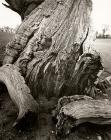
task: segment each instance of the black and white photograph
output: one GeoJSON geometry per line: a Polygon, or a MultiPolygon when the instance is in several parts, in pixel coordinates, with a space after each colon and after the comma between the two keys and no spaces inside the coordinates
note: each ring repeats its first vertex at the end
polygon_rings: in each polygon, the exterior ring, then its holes
{"type": "Polygon", "coordinates": [[[0,140],[111,140],[111,0],[0,0],[0,140]]]}

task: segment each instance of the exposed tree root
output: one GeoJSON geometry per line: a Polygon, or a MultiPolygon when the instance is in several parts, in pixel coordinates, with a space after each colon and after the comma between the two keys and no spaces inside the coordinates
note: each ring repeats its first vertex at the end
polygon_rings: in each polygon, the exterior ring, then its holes
{"type": "Polygon", "coordinates": [[[75,95],[76,96],[65,97],[61,98],[58,104],[57,109],[59,113],[58,112],[57,118],[58,122],[56,126],[57,128],[57,134],[60,134],[65,135],[70,134],[71,129],[78,126],[79,125],[83,123],[89,122],[90,123],[102,125],[109,124],[111,124],[111,101],[105,99],[103,100],[95,100],[87,96],[83,96],[75,95]]]}
{"type": "Polygon", "coordinates": [[[18,107],[19,111],[17,119],[14,124],[14,126],[18,124],[18,122],[19,122],[28,115],[30,111],[30,114],[34,115],[36,114],[37,116],[38,109],[38,105],[36,101],[34,99],[30,93],[30,89],[28,87],[25,83],[25,80],[24,79],[19,72],[17,67],[13,65],[9,64],[7,64],[0,68],[0,82],[4,83],[6,85],[9,95],[12,100],[16,105],[18,107]]]}

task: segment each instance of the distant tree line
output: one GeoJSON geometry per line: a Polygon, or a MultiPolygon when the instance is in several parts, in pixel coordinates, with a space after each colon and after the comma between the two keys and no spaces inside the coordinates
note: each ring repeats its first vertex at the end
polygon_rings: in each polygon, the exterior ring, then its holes
{"type": "Polygon", "coordinates": [[[4,57],[5,53],[6,45],[13,37],[14,34],[16,30],[7,26],[5,27],[0,27],[0,65],[1,67],[4,57]]]}
{"type": "Polygon", "coordinates": [[[1,27],[0,30],[1,32],[12,33],[10,34],[15,33],[15,29],[13,28],[11,28],[7,26],[3,27],[1,27]]]}
{"type": "Polygon", "coordinates": [[[104,25],[101,31],[102,32],[96,31],[96,38],[103,38],[104,39],[111,38],[111,34],[110,27],[108,25],[104,25]]]}

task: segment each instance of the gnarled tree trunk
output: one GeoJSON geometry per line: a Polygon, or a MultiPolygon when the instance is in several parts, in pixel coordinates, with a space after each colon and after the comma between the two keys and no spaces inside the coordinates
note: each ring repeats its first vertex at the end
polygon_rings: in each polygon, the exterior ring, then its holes
{"type": "MultiPolygon", "coordinates": [[[[42,127],[38,132],[37,138],[41,137],[42,139],[46,139],[46,137],[51,130],[54,129],[52,122],[48,124],[47,118],[49,118],[51,122],[50,114],[55,105],[60,97],[72,95],[77,94],[86,94],[90,96],[94,97],[97,90],[95,83],[99,70],[103,69],[101,62],[100,56],[97,54],[92,54],[88,53],[83,55],[83,46],[85,41],[87,40],[88,34],[90,31],[90,16],[92,8],[92,0],[30,0],[5,0],[10,5],[4,5],[15,11],[24,19],[22,23],[19,27],[17,31],[13,40],[7,45],[6,50],[6,55],[3,64],[5,65],[0,70],[0,74],[3,68],[8,66],[4,64],[12,64],[18,68],[16,77],[21,74],[24,78],[27,84],[31,91],[31,94],[27,93],[24,93],[24,91],[18,92],[19,90],[15,85],[14,89],[16,93],[15,94],[10,90],[13,86],[13,80],[9,77],[8,81],[12,82],[11,87],[7,84],[3,78],[1,82],[5,83],[13,100],[17,105],[21,112],[21,105],[26,106],[27,99],[28,101],[29,108],[31,107],[32,112],[36,112],[37,104],[33,98],[35,98],[39,104],[39,117],[41,117],[45,107],[46,114],[49,116],[45,118],[48,126],[50,126],[46,131],[44,137],[42,130],[44,125],[40,127],[42,127]],[[32,111],[32,106],[34,106],[34,110],[32,111]],[[16,97],[17,101],[16,99],[12,97],[16,97]],[[49,107],[49,109],[46,108],[49,107]]],[[[22,117],[30,111],[25,108],[22,117]]],[[[24,82],[23,86],[26,84],[24,82]]],[[[2,77],[1,75],[0,81],[2,77]]],[[[39,123],[41,124],[41,120],[39,123]]],[[[21,81],[16,82],[22,82],[21,81]]]]}
{"type": "MultiPolygon", "coordinates": [[[[83,46],[84,42],[87,38],[90,25],[90,15],[92,7],[92,4],[90,0],[83,0],[85,1],[77,0],[67,0],[63,1],[53,0],[46,0],[33,11],[31,13],[22,23],[17,32],[13,41],[8,44],[6,50],[6,56],[3,64],[9,63],[13,63],[21,69],[21,72],[24,76],[29,87],[30,87],[33,94],[36,97],[42,94],[48,97],[53,96],[61,96],[63,87],[66,86],[70,86],[70,82],[74,73],[75,66],[77,61],[79,57],[83,52],[83,46]]],[[[66,94],[71,94],[70,92],[66,94]]]]}

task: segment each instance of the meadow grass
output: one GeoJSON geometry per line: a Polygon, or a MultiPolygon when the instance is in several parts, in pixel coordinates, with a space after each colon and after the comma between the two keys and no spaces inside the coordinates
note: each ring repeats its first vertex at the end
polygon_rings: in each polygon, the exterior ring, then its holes
{"type": "Polygon", "coordinates": [[[12,33],[8,33],[0,31],[0,67],[2,64],[2,62],[4,58],[4,56],[6,45],[10,40],[11,42],[11,38],[12,39],[14,35],[12,33]]]}
{"type": "Polygon", "coordinates": [[[105,69],[105,71],[109,73],[110,75],[111,73],[111,39],[97,39],[94,44],[94,49],[98,50],[96,51],[100,53],[102,59],[103,65],[105,69]]]}

